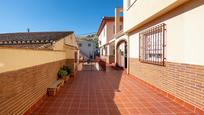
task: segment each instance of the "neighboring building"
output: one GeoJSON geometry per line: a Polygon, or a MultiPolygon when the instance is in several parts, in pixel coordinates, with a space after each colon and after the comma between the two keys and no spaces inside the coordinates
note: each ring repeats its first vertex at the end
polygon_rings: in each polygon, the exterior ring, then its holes
{"type": "Polygon", "coordinates": [[[80,58],[82,58],[86,60],[87,59],[94,59],[96,50],[96,43],[94,41],[84,40],[78,40],[78,43],[80,51],[80,58]]]}
{"type": "MultiPolygon", "coordinates": [[[[74,32],[69,31],[67,32],[34,32],[16,33],[12,33],[0,34],[0,47],[11,48],[21,48],[25,49],[44,50],[50,50],[61,51],[65,51],[67,56],[67,57],[75,59],[75,62],[77,62],[79,57],[78,55],[79,55],[78,45],[76,41],[76,36],[75,38],[74,32]]],[[[75,65],[72,69],[76,70],[76,66],[75,65]]]]}
{"type": "Polygon", "coordinates": [[[95,34],[91,35],[88,35],[79,37],[78,40],[77,40],[80,51],[80,59],[85,60],[90,59],[94,59],[98,52],[97,43],[98,39],[97,41],[97,38],[95,34]]]}
{"type": "Polygon", "coordinates": [[[104,59],[108,63],[114,63],[115,51],[115,45],[113,41],[114,35],[116,31],[119,31],[123,29],[123,24],[122,26],[123,19],[121,16],[119,20],[120,26],[120,30],[115,30],[116,26],[115,28],[115,18],[113,17],[103,17],[97,33],[98,38],[98,42],[100,51],[100,57],[104,59]]]}
{"type": "Polygon", "coordinates": [[[79,52],[75,36],[73,32],[31,32],[27,33],[16,33],[0,34],[0,98],[0,115],[19,115],[30,114],[30,110],[31,111],[45,99],[47,98],[47,88],[49,87],[58,80],[58,73],[60,68],[66,65],[72,69],[71,76],[76,76],[77,69],[78,63],[78,52],[79,52]]]}

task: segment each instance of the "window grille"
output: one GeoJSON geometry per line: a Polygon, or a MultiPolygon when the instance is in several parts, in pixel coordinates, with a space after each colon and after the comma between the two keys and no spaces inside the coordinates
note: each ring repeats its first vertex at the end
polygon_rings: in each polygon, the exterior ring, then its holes
{"type": "Polygon", "coordinates": [[[151,28],[144,31],[139,34],[139,58],[140,62],[148,63],[153,64],[164,66],[165,58],[165,29],[166,25],[165,24],[161,24],[151,28]]]}

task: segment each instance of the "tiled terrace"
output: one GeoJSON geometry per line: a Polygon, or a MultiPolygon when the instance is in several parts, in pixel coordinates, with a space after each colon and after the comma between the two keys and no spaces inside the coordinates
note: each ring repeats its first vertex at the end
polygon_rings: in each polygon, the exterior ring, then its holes
{"type": "Polygon", "coordinates": [[[47,114],[48,115],[52,114],[65,115],[63,114],[72,115],[138,115],[136,114],[145,115],[150,115],[154,114],[157,115],[161,114],[172,115],[176,114],[183,115],[193,115],[194,113],[182,107],[163,96],[153,91],[138,81],[133,77],[126,75],[123,71],[111,69],[109,66],[107,72],[97,71],[80,71],[75,79],[64,86],[56,97],[48,97],[44,103],[31,114],[36,115],[43,115],[47,114]]]}

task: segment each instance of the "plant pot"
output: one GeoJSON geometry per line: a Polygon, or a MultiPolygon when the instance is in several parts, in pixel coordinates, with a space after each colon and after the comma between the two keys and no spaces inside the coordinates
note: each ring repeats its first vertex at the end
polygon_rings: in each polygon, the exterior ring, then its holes
{"type": "Polygon", "coordinates": [[[62,88],[64,85],[64,79],[61,80],[63,80],[60,85],[62,88]]]}
{"type": "Polygon", "coordinates": [[[63,78],[65,83],[69,80],[70,76],[71,75],[68,75],[63,78]]]}

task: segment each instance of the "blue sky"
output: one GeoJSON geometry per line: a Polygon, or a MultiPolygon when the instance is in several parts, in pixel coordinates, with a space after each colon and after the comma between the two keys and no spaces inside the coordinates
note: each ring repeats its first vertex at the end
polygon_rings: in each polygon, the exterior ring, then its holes
{"type": "Polygon", "coordinates": [[[122,5],[122,0],[0,0],[0,12],[1,16],[0,21],[0,33],[21,32],[25,32],[27,28],[30,28],[31,32],[36,31],[70,31],[68,30],[74,31],[77,35],[89,33],[97,31],[98,27],[103,16],[114,16],[114,8],[122,5]]]}

